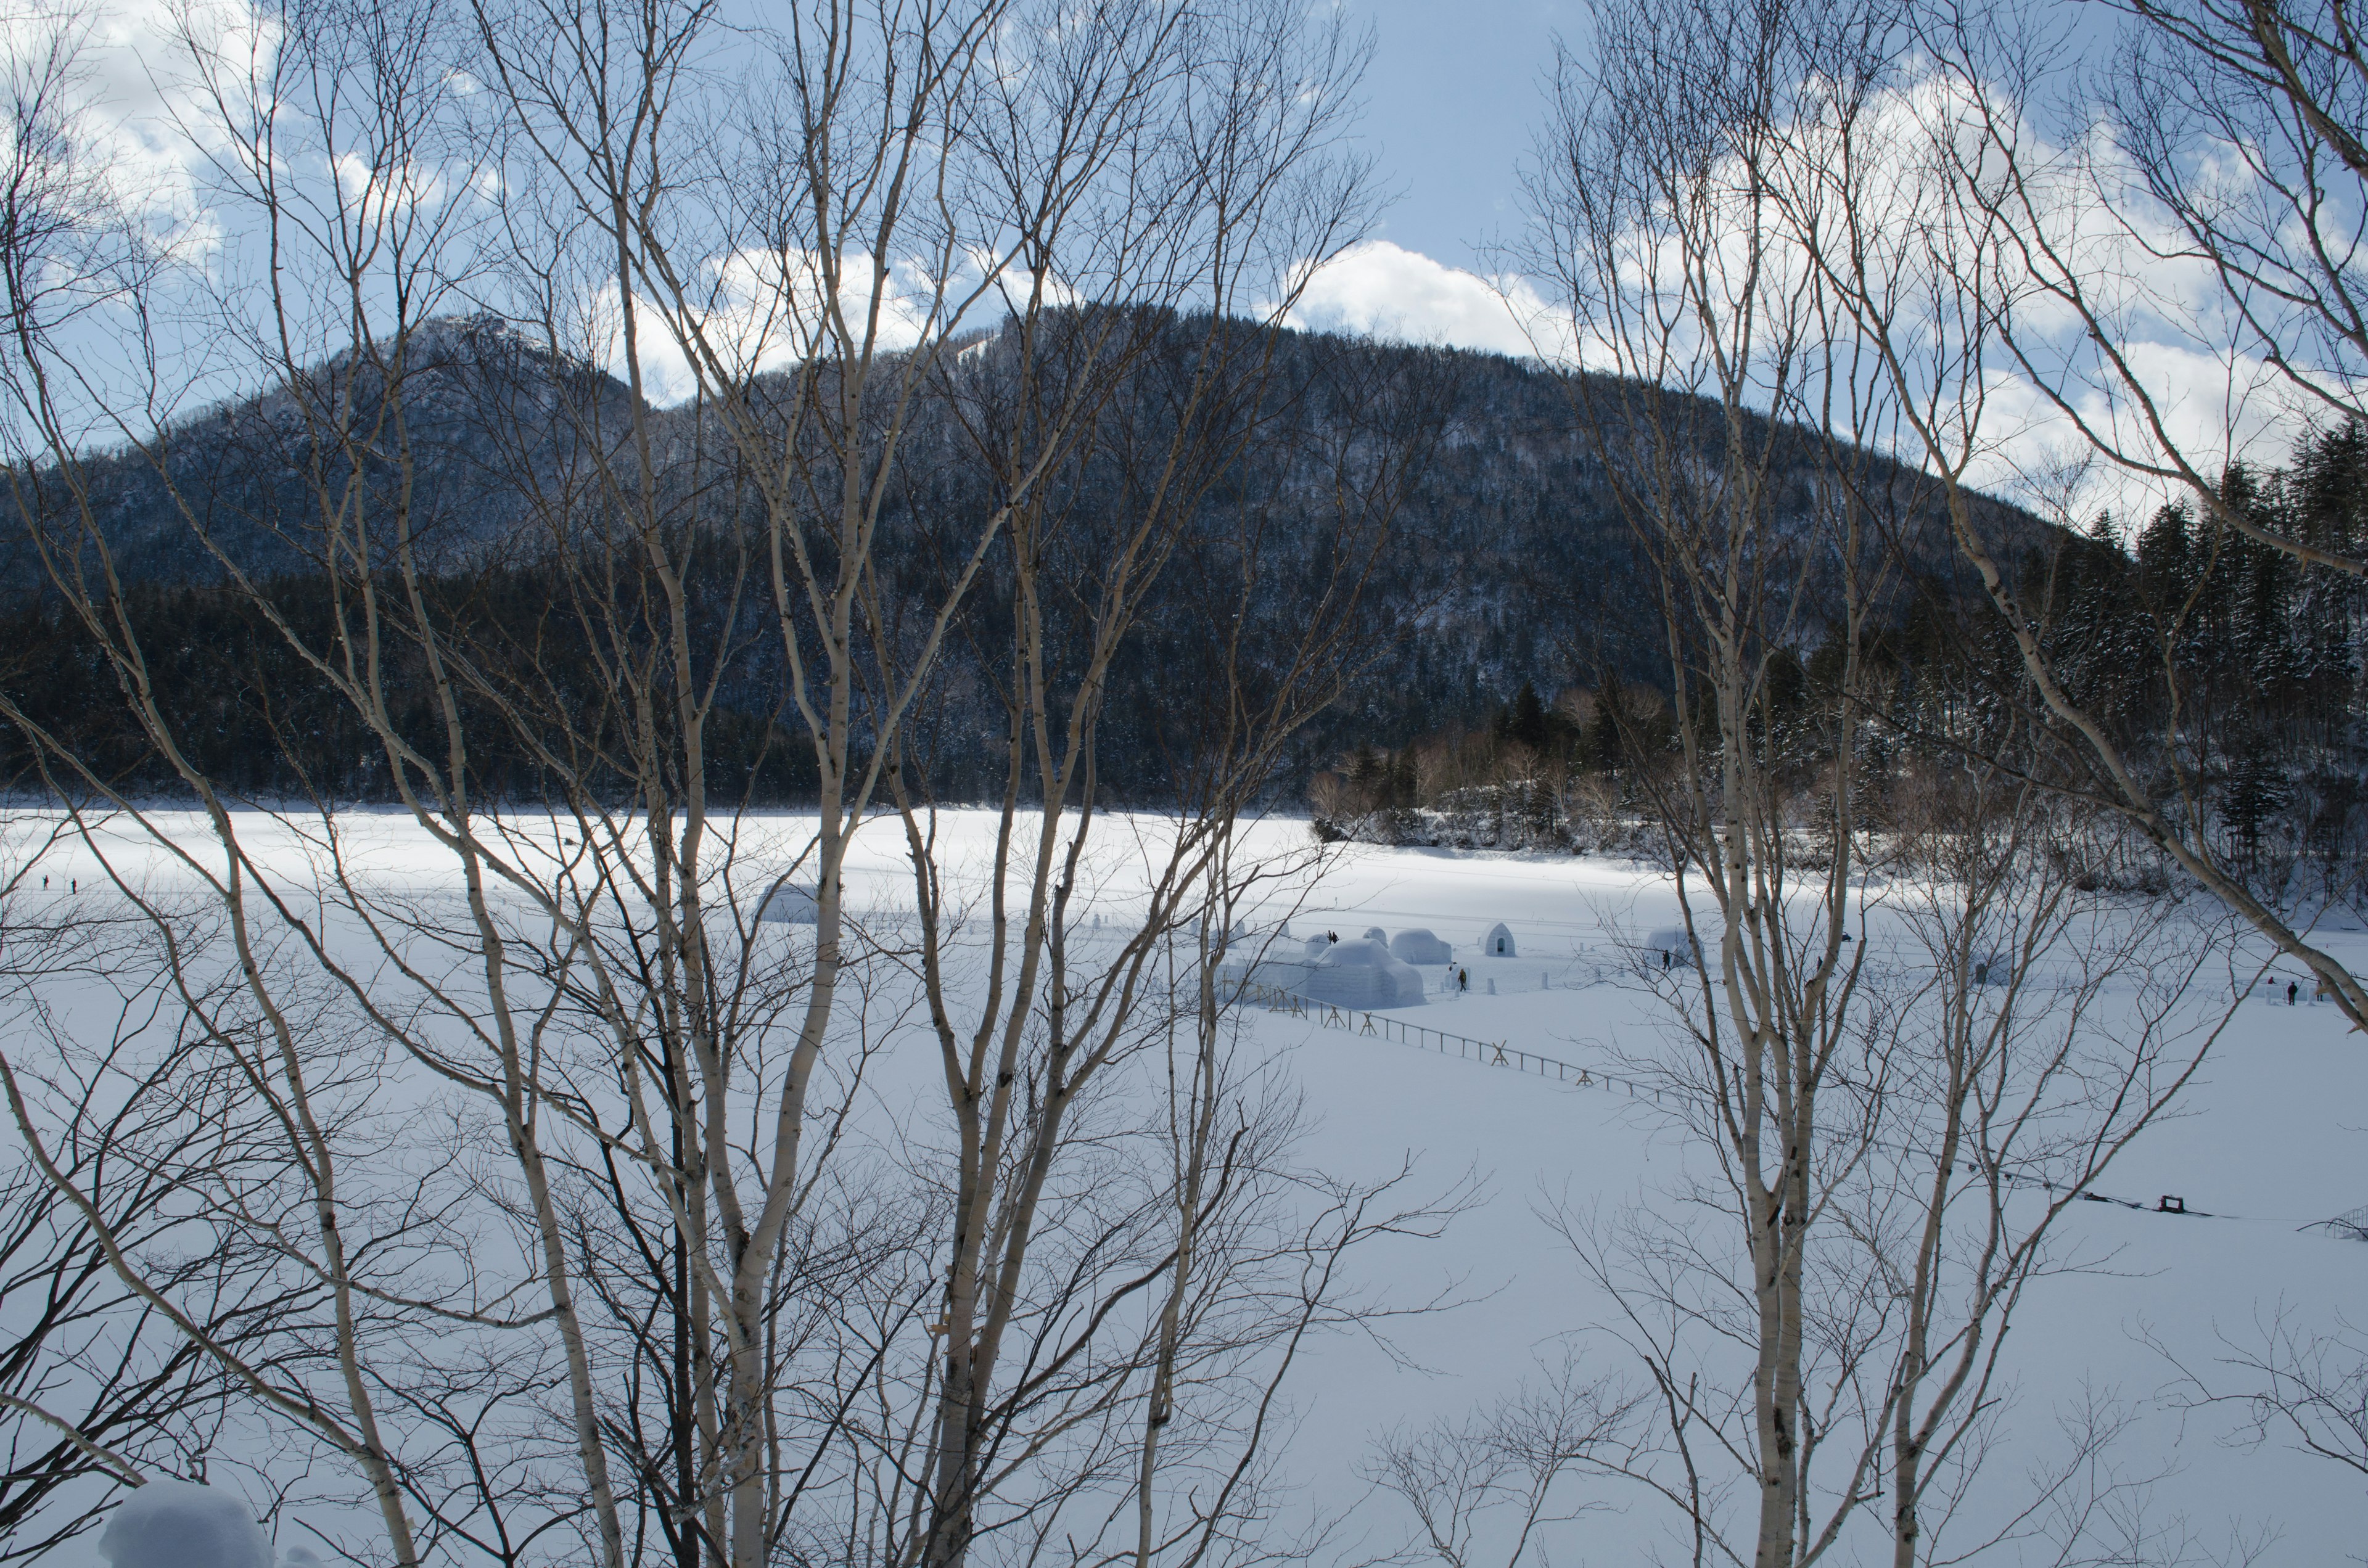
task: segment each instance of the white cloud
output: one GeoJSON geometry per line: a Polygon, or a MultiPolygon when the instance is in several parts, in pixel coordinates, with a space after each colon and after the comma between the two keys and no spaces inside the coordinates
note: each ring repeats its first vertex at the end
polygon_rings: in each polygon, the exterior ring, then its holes
{"type": "Polygon", "coordinates": [[[106,0],[86,8],[54,0],[15,10],[0,24],[0,61],[20,84],[32,77],[63,38],[73,45],[68,109],[90,156],[122,206],[154,233],[210,242],[216,227],[203,209],[199,165],[233,131],[219,122],[221,108],[247,114],[249,90],[266,82],[279,42],[279,27],[246,0],[106,0]],[[208,60],[222,98],[218,101],[201,85],[188,43],[194,40],[208,60]]]}
{"type": "MultiPolygon", "coordinates": [[[[1349,248],[1310,275],[1287,319],[1294,326],[1413,343],[1440,345],[1521,356],[1539,352],[1530,331],[1551,322],[1545,303],[1527,281],[1514,275],[1491,278],[1444,264],[1386,241],[1371,241],[1349,248]]],[[[1558,343],[1567,331],[1541,333],[1545,342],[1558,343]]]]}
{"type": "MultiPolygon", "coordinates": [[[[374,167],[354,153],[338,153],[334,159],[335,175],[341,196],[361,221],[375,222],[421,207],[431,207],[443,200],[447,183],[438,172],[409,160],[393,168],[374,167]]],[[[474,178],[471,187],[479,188],[474,178]]]]}
{"type": "MultiPolygon", "coordinates": [[[[1879,278],[1894,287],[1909,365],[1946,364],[1949,376],[1975,373],[1975,363],[1959,357],[1973,284],[1987,309],[2007,301],[2015,343],[2045,386],[1993,344],[1982,359],[1975,482],[2078,526],[2102,508],[2130,523],[2178,493],[2180,485],[2090,456],[2081,424],[2137,465],[2170,466],[2173,453],[2207,476],[2236,457],[2279,463],[2315,411],[2301,387],[2260,356],[2216,273],[2153,197],[2104,124],[2079,126],[2061,142],[2015,117],[2011,105],[1970,97],[1960,81],[1933,71],[1906,81],[1873,106],[1873,159],[1859,189],[1889,206],[1865,225],[1879,278]],[[1951,165],[1971,154],[1996,163],[1986,137],[1996,123],[2009,125],[2022,163],[2011,222],[2045,235],[2045,247],[2013,245],[1952,210],[1946,189],[1951,165]],[[2065,296],[2068,280],[2104,325],[2122,364],[2111,365],[2065,296]],[[2150,403],[2163,428],[2154,430],[2122,378],[2123,370],[2150,403]]],[[[2202,175],[2228,203],[2246,196],[2243,159],[2207,152],[2202,175]]],[[[2308,366],[2300,373],[2340,385],[2341,366],[2308,366]]],[[[1992,168],[1993,192],[2008,189],[1992,168]]]]}
{"type": "MultiPolygon", "coordinates": [[[[683,402],[696,393],[700,382],[683,342],[696,332],[707,349],[734,376],[781,369],[814,352],[823,333],[821,278],[813,255],[745,251],[710,261],[700,272],[701,295],[672,313],[648,299],[635,297],[633,322],[644,395],[661,407],[683,402]]],[[[940,306],[929,280],[910,266],[891,266],[883,287],[878,332],[880,348],[893,352],[912,347],[932,330],[940,306]]],[[[592,356],[621,378],[625,372],[623,319],[613,281],[591,303],[586,326],[592,356]]],[[[863,332],[873,266],[871,257],[857,254],[843,260],[839,305],[851,333],[863,332]]]]}

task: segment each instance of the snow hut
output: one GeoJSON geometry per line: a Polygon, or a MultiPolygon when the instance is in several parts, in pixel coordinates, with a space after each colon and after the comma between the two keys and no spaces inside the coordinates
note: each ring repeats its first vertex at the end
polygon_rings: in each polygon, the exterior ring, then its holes
{"type": "Polygon", "coordinates": [[[270,1568],[275,1554],[270,1540],[243,1497],[228,1490],[161,1476],[131,1494],[118,1508],[100,1539],[100,1552],[118,1568],[270,1568]]]}
{"type": "Polygon", "coordinates": [[[1276,931],[1237,925],[1218,964],[1219,978],[1232,986],[1256,986],[1291,993],[1300,992],[1309,969],[1309,958],[1300,939],[1292,937],[1287,926],[1276,931]]]}
{"type": "Polygon", "coordinates": [[[1262,936],[1246,924],[1237,922],[1220,932],[1212,945],[1218,956],[1222,958],[1246,947],[1254,949],[1263,945],[1262,936]]]}
{"type": "Polygon", "coordinates": [[[1653,931],[1644,941],[1644,956],[1649,965],[1666,969],[1681,965],[1691,967],[1700,954],[1699,943],[1691,941],[1684,928],[1672,926],[1653,931]]]}
{"type": "Polygon", "coordinates": [[[1363,938],[1380,943],[1385,947],[1389,946],[1390,939],[1387,932],[1382,926],[1368,927],[1363,934],[1363,938]]]}
{"type": "Polygon", "coordinates": [[[812,926],[817,923],[818,909],[816,890],[811,887],[784,884],[776,888],[768,897],[758,915],[760,922],[812,926]]]}
{"type": "Polygon", "coordinates": [[[1492,926],[1482,940],[1482,951],[1486,956],[1493,958],[1508,958],[1518,956],[1513,936],[1507,925],[1501,922],[1492,926]]]}
{"type": "Polygon", "coordinates": [[[1367,938],[1349,938],[1331,945],[1313,961],[1304,986],[1304,994],[1315,1000],[1361,1008],[1420,1005],[1424,998],[1424,984],[1418,971],[1392,956],[1383,945],[1367,938]]]}
{"type": "Polygon", "coordinates": [[[1231,986],[1255,986],[1281,992],[1296,994],[1303,992],[1312,965],[1292,953],[1285,952],[1273,957],[1257,958],[1247,956],[1223,960],[1219,969],[1220,981],[1231,986]]]}
{"type": "Polygon", "coordinates": [[[1389,943],[1394,957],[1407,964],[1445,964],[1452,961],[1452,948],[1426,928],[1410,928],[1398,933],[1389,943]]]}

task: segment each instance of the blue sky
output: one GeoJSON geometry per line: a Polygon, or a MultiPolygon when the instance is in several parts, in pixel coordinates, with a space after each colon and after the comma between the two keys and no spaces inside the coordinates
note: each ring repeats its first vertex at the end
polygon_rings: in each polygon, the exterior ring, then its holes
{"type": "Polygon", "coordinates": [[[1485,267],[1475,247],[1517,228],[1516,170],[1543,106],[1539,84],[1556,32],[1583,37],[1586,8],[1575,0],[1344,0],[1348,15],[1373,28],[1375,49],[1368,75],[1363,139],[1376,156],[1383,185],[1396,195],[1375,236],[1452,267],[1485,267]]]}
{"type": "MultiPolygon", "coordinates": [[[[1387,201],[1368,240],[1312,273],[1290,319],[1310,328],[1521,355],[1570,353],[1570,323],[1526,278],[1503,275],[1502,245],[1521,240],[1520,170],[1545,110],[1543,82],[1559,35],[1585,60],[1591,19],[1589,0],[1292,0],[1330,6],[1372,40],[1355,137],[1373,157],[1375,179],[1387,201]]],[[[188,134],[205,137],[206,109],[190,96],[173,38],[181,6],[222,13],[227,59],[251,36],[250,0],[103,0],[85,62],[103,159],[125,187],[183,234],[193,255],[227,243],[188,134]],[[200,129],[186,134],[176,116],[190,117],[200,129]]],[[[2161,381],[2207,449],[2251,437],[2214,434],[2234,417],[2229,384],[2258,374],[2259,365],[2223,366],[2227,344],[2212,337],[2214,281],[2149,274],[2144,282],[2172,312],[2142,371],[2161,381]]],[[[2017,383],[1994,389],[1984,414],[2000,443],[2049,451],[2065,435],[2038,390],[2017,383]]],[[[2113,29],[2108,7],[2056,6],[2030,13],[2075,42],[2098,43],[2113,29]]],[[[688,364],[667,370],[662,347],[644,360],[654,395],[665,401],[689,392],[688,364]]],[[[332,308],[317,327],[323,346],[341,344],[345,318],[332,308]]],[[[2055,73],[2067,85],[2097,78],[2074,61],[2055,73]]],[[[234,343],[205,328],[200,353],[234,343]]]]}
{"type": "Polygon", "coordinates": [[[1534,347],[1501,297],[1480,276],[1499,273],[1490,247],[1518,239],[1522,219],[1519,199],[1520,170],[1544,108],[1543,82],[1557,33],[1583,45],[1588,17],[1584,0],[1337,0],[1352,24],[1369,28],[1374,48],[1364,84],[1365,110],[1357,136],[1375,160],[1375,180],[1389,200],[1368,243],[1318,272],[1291,318],[1300,325],[1524,354],[1534,347]]]}

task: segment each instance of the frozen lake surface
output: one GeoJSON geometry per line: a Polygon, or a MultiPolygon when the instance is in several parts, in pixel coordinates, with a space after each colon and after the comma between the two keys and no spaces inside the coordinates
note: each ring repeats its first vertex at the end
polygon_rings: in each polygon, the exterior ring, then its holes
{"type": "MultiPolygon", "coordinates": [[[[2149,1529],[2188,1535],[2201,1548],[2262,1544],[2261,1563],[2315,1565],[2345,1561],[2368,1539],[2368,1497],[2356,1475],[2272,1441],[2246,1447],[2237,1410],[2182,1411],[2161,1397],[2178,1376],[2170,1358],[2203,1372],[2281,1309],[2305,1332],[2368,1318],[2368,1245],[2304,1228],[2368,1202],[2368,1046],[2330,1006],[2287,1006],[2279,984],[2241,1004],[2174,1119],[2150,1129],[2112,1168],[2101,1187],[2147,1205],[2173,1194],[2199,1213],[2180,1217],[2099,1203],[2075,1205],[2060,1224],[2065,1245],[2100,1267],[2038,1282],[2016,1318],[2006,1359],[2013,1380],[1997,1466],[2017,1474],[2061,1443],[2059,1421],[2086,1398],[2119,1400],[2133,1420],[2109,1457],[2125,1475],[2158,1478],[2128,1498],[2149,1529]]],[[[1317,1115],[1305,1163],[1343,1176],[1383,1176],[1411,1156],[1433,1187],[1474,1172],[1486,1196],[1437,1241],[1406,1241],[1360,1255],[1360,1276],[1385,1299],[1412,1302],[1446,1291],[1462,1304],[1387,1325],[1395,1354],[1358,1337],[1324,1340],[1298,1376],[1285,1466],[1309,1508],[1346,1515],[1339,1560],[1361,1561],[1404,1547],[1411,1521],[1360,1476],[1373,1437],[1395,1426],[1462,1414],[1505,1392],[1567,1345],[1607,1371],[1622,1366],[1622,1349],[1599,1330],[1612,1319],[1540,1210],[1651,1202],[1689,1157],[1684,1140],[1651,1106],[1603,1086],[1574,1087],[1258,1008],[1253,1037],[1292,1075],[1317,1115]]],[[[1670,882],[1649,869],[1593,859],[1361,847],[1346,851],[1272,907],[1299,933],[1427,927],[1453,945],[1471,988],[1401,1013],[1409,1022],[1588,1066],[1651,1048],[1664,1027],[1659,1002],[1627,970],[1635,943],[1679,918],[1670,882]],[[1499,921],[1512,929],[1519,957],[1479,957],[1482,935],[1499,921]]],[[[1604,1484],[1591,1494],[1609,1507],[1550,1528],[1541,1542],[1557,1565],[1627,1563],[1679,1553],[1672,1517],[1643,1495],[1604,1484]]],[[[340,825],[373,881],[434,895],[451,862],[403,817],[355,814],[340,825]]],[[[852,904],[892,921],[903,891],[900,840],[884,824],[867,830],[848,871],[852,904]]],[[[167,881],[188,874],[128,827],[108,835],[117,871],[167,881]]],[[[306,862],[306,832],[255,819],[245,824],[253,850],[288,875],[306,862]]],[[[105,870],[87,846],[68,843],[48,851],[42,871],[104,897],[105,870]]],[[[1104,850],[1093,895],[1116,924],[1135,884],[1123,857],[1104,850]]],[[[951,826],[956,863],[985,864],[988,819],[981,814],[951,826]]],[[[794,816],[744,823],[745,841],[794,846],[804,830],[794,816]]],[[[2368,938],[2336,931],[2325,945],[2356,970],[2368,968],[2368,938]]],[[[1280,819],[1257,830],[1277,850],[1306,844],[1305,824],[1280,819]]],[[[1887,1561],[1878,1515],[1869,1514],[1858,1555],[1887,1561]]],[[[2205,974],[2223,1002],[2244,965],[2232,957],[2205,974]]],[[[201,823],[169,824],[202,855],[201,823]]],[[[85,1546],[60,1556],[59,1568],[98,1561],[85,1546]]],[[[909,1048],[922,1072],[931,1047],[916,1033],[909,1048]]]]}

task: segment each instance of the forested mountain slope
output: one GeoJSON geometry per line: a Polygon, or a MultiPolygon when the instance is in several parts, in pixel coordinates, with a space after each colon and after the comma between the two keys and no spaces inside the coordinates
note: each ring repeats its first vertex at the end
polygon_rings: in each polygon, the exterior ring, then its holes
{"type": "MultiPolygon", "coordinates": [[[[302,386],[218,408],[175,426],[153,448],[94,460],[71,486],[51,472],[20,493],[51,540],[72,538],[84,506],[109,545],[169,706],[209,717],[196,731],[215,766],[247,790],[370,796],[384,788],[359,729],[238,595],[219,591],[229,572],[264,582],[292,623],[327,628],[324,506],[352,506],[381,566],[405,546],[433,565],[457,615],[519,632],[547,665],[586,657],[589,630],[555,608],[543,572],[607,518],[602,489],[639,483],[627,391],[613,377],[557,358],[496,320],[440,321],[410,340],[398,365],[346,355],[318,368],[302,386]]],[[[1361,676],[1307,741],[1307,767],[1354,743],[1391,745],[1441,728],[1485,723],[1520,692],[1596,686],[1608,674],[1650,686],[1665,656],[1630,534],[1567,384],[1535,366],[1498,356],[1288,333],[1276,336],[1235,463],[1197,505],[1204,514],[1258,517],[1270,614],[1287,623],[1327,540],[1346,529],[1383,540],[1354,585],[1370,643],[1361,676]]],[[[696,610],[732,651],[720,678],[729,733],[712,765],[763,798],[795,799],[810,765],[777,731],[784,685],[780,648],[730,630],[762,592],[761,562],[734,556],[751,488],[706,408],[696,403],[647,412],[655,483],[668,527],[713,533],[712,578],[691,585],[696,610]]],[[[1009,357],[998,336],[981,334],[904,434],[881,523],[899,591],[922,603],[946,570],[945,546],[998,501],[958,378],[991,379],[1009,357]]],[[[70,733],[113,726],[120,699],[43,590],[43,570],[20,526],[6,540],[7,678],[34,716],[70,733]]],[[[1239,552],[1198,553],[1190,529],[1112,672],[1111,689],[1139,699],[1190,673],[1199,581],[1244,567],[1239,552]]],[[[961,799],[979,782],[967,760],[1007,733],[997,676],[960,636],[941,654],[928,768],[938,789],[961,799]]],[[[1079,581],[1142,495],[1122,462],[1087,454],[1051,479],[1043,504],[1078,559],[1079,581]]],[[[1101,743],[1104,781],[1140,797],[1158,794],[1168,711],[1155,700],[1113,703],[1101,743]]],[[[1814,441],[1779,439],[1778,481],[1804,492],[1814,441]]],[[[120,776],[163,779],[128,727],[109,753],[120,776]]],[[[992,559],[967,603],[974,623],[1000,613],[1001,578],[992,559]]],[[[1156,420],[1164,366],[1155,356],[1137,375],[1133,394],[1156,420]]],[[[1938,540],[1918,550],[1914,571],[1950,574],[1938,540]]],[[[1805,649],[1818,635],[1814,606],[1800,623],[1805,649]]],[[[2023,517],[2014,525],[2033,543],[2046,531],[2023,517]]]]}

